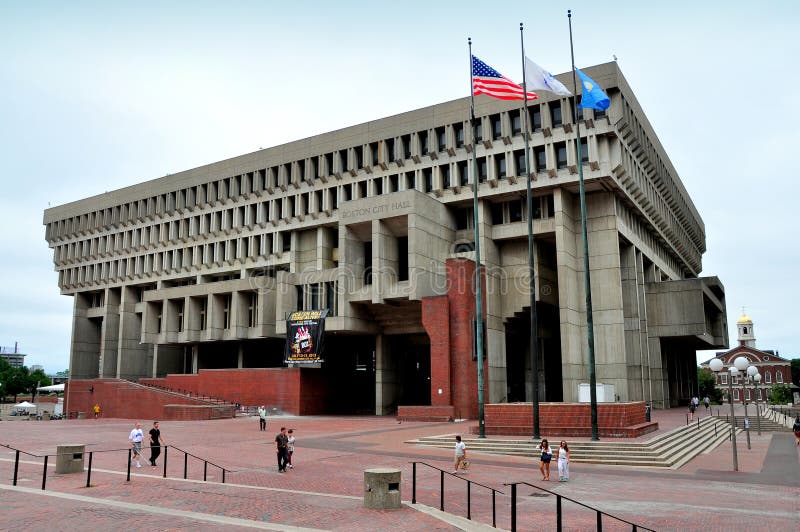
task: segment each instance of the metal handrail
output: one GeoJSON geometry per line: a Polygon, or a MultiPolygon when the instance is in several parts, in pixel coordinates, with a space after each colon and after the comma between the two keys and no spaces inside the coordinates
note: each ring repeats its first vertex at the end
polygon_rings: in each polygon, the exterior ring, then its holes
{"type": "Polygon", "coordinates": [[[653,530],[626,520],[593,507],[557,493],[527,482],[522,481],[511,483],[504,483],[504,485],[511,487],[511,531],[516,532],[517,528],[517,486],[522,484],[556,496],[557,528],[558,532],[562,532],[562,498],[596,512],[596,531],[602,532],[602,516],[605,515],[614,519],[632,526],[632,530],[635,532],[639,530],[654,532],[653,530]]]}
{"type": "Polygon", "coordinates": [[[427,463],[414,461],[412,463],[412,504],[416,504],[417,464],[424,465],[440,472],[440,511],[444,511],[444,502],[445,494],[444,484],[445,474],[463,481],[467,483],[467,519],[471,520],[471,485],[474,484],[492,491],[492,526],[496,528],[496,493],[504,494],[502,491],[456,475],[440,468],[427,463]]]}

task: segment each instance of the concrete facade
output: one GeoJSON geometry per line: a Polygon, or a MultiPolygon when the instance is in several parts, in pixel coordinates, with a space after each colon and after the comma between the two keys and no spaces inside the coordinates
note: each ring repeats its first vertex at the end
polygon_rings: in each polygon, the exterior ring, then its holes
{"type": "MultiPolygon", "coordinates": [[[[364,396],[352,410],[387,414],[401,405],[456,405],[457,415],[473,417],[475,397],[460,397],[463,364],[471,363],[474,306],[467,308],[475,284],[452,270],[457,261],[474,261],[474,223],[479,223],[484,271],[487,402],[530,401],[529,304],[525,158],[521,104],[477,97],[478,137],[470,133],[468,97],[255,152],[45,210],[44,222],[62,293],[75,297],[70,368],[73,379],[158,377],[207,369],[281,367],[286,314],[298,309],[329,308],[326,361],[320,371],[329,382],[356,387],[364,396]],[[473,220],[472,197],[476,181],[480,198],[478,220],[473,220]]],[[[580,130],[585,143],[584,160],[598,383],[613,384],[620,401],[650,401],[656,406],[682,405],[694,386],[695,349],[727,347],[724,289],[717,278],[699,278],[705,246],[704,224],[616,63],[587,68],[587,73],[608,91],[612,105],[606,112],[580,111],[580,130]]],[[[581,230],[573,101],[544,92],[529,107],[538,325],[540,342],[540,400],[577,402],[579,383],[588,381],[581,230]]]]}

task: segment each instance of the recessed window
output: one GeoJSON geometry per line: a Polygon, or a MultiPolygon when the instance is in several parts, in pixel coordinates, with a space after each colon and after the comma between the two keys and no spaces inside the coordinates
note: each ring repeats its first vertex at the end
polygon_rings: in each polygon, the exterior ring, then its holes
{"type": "Polygon", "coordinates": [[[465,142],[464,133],[464,128],[462,123],[458,123],[453,125],[454,132],[456,143],[456,147],[459,148],[464,147],[465,142]]]}
{"type": "Polygon", "coordinates": [[[401,144],[403,152],[403,157],[408,159],[411,155],[410,147],[411,143],[411,135],[407,134],[400,137],[401,144]]]}
{"type": "Polygon", "coordinates": [[[469,182],[468,161],[460,161],[457,165],[459,176],[459,181],[460,185],[464,186],[468,184],[469,182]]]}
{"type": "Polygon", "coordinates": [[[502,137],[502,123],[500,114],[495,114],[490,117],[490,121],[492,132],[493,139],[497,140],[502,137]]]}
{"type": "Polygon", "coordinates": [[[491,217],[493,225],[498,225],[503,224],[503,203],[491,203],[491,217]]]}
{"type": "Polygon", "coordinates": [[[765,383],[772,383],[772,378],[771,373],[770,371],[766,371],[765,374],[765,383]]]}
{"type": "Polygon", "coordinates": [[[446,127],[438,127],[435,131],[437,142],[437,151],[444,151],[446,148],[446,127]]]}
{"type": "Polygon", "coordinates": [[[485,182],[488,178],[488,165],[486,156],[478,160],[479,182],[485,182]]]}
{"type": "Polygon", "coordinates": [[[517,169],[516,175],[521,176],[526,176],[526,159],[524,150],[516,150],[514,154],[516,165],[516,171],[517,169]]]}
{"type": "Polygon", "coordinates": [[[580,145],[581,153],[581,159],[582,163],[588,163],[589,159],[588,144],[588,139],[582,136],[580,145]]]}
{"type": "Polygon", "coordinates": [[[534,148],[534,158],[536,165],[536,172],[542,172],[546,170],[546,152],[544,146],[538,146],[534,148]]]}
{"type": "Polygon", "coordinates": [[[552,126],[556,127],[563,125],[562,110],[560,102],[552,102],[549,104],[550,108],[552,126]]]}
{"type": "Polygon", "coordinates": [[[778,371],[776,371],[776,383],[783,383],[783,379],[782,372],[778,371]]]}
{"type": "Polygon", "coordinates": [[[507,176],[506,159],[504,155],[499,155],[495,157],[496,174],[498,178],[504,178],[507,176]]]}
{"type": "Polygon", "coordinates": [[[419,144],[420,146],[420,154],[424,156],[429,153],[428,140],[428,131],[422,131],[418,133],[419,144]]]}
{"type": "Polygon", "coordinates": [[[565,142],[560,142],[555,144],[556,157],[557,161],[557,169],[566,168],[567,164],[567,151],[565,142]]]}
{"type": "Polygon", "coordinates": [[[529,106],[529,110],[531,122],[531,128],[533,132],[541,131],[542,127],[541,105],[535,105],[529,106]]]}
{"type": "Polygon", "coordinates": [[[423,175],[424,191],[426,193],[431,192],[433,188],[432,177],[432,168],[426,168],[422,170],[423,175]]]}
{"type": "Polygon", "coordinates": [[[449,188],[454,185],[451,182],[451,174],[449,165],[441,165],[440,168],[440,173],[442,178],[443,188],[449,188]]]}
{"type": "Polygon", "coordinates": [[[515,111],[511,113],[512,134],[515,136],[521,134],[522,130],[522,117],[520,111],[515,111]]]}
{"type": "Polygon", "coordinates": [[[383,194],[382,178],[378,178],[373,180],[373,184],[375,195],[379,195],[383,194]]]}
{"type": "Polygon", "coordinates": [[[509,223],[519,222],[523,220],[522,213],[521,201],[516,200],[508,202],[509,218],[509,223]]]}
{"type": "Polygon", "coordinates": [[[482,122],[480,119],[476,119],[475,128],[475,141],[478,142],[482,142],[483,140],[483,131],[482,122]]]}

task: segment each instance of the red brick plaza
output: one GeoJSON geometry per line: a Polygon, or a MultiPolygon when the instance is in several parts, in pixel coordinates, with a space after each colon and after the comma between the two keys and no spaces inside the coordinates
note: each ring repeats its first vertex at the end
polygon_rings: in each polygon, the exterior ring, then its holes
{"type": "MultiPolygon", "coordinates": [[[[41,491],[43,459],[22,456],[16,488],[12,487],[14,452],[0,447],[0,530],[102,530],[119,527],[155,530],[257,529],[285,530],[489,530],[492,518],[491,497],[480,487],[472,485],[471,523],[463,519],[467,514],[466,483],[445,474],[445,516],[437,515],[440,481],[439,471],[418,465],[417,507],[412,506],[412,461],[422,461],[450,471],[452,451],[415,446],[404,442],[421,436],[464,434],[472,467],[466,478],[504,492],[497,495],[497,526],[510,529],[510,491],[505,482],[526,481],[590,505],[608,513],[656,530],[796,530],[800,519],[800,458],[791,433],[751,435],[752,449],[748,451],[742,435],[739,442],[739,473],[732,472],[730,443],[692,460],[679,470],[639,469],[572,464],[570,483],[540,482],[536,459],[469,453],[471,423],[401,423],[390,417],[269,417],[267,432],[259,432],[256,417],[208,421],[170,421],[160,424],[167,443],[229,469],[223,486],[219,470],[209,465],[206,473],[210,482],[203,483],[203,462],[188,457],[188,480],[183,480],[184,454],[169,449],[167,479],[162,478],[163,468],[151,469],[144,458],[142,469],[132,468],[131,481],[126,481],[128,436],[134,421],[125,419],[42,421],[0,421],[0,443],[36,454],[55,454],[57,444],[81,443],[94,452],[90,488],[86,487],[86,473],[55,475],[55,457],[50,458],[45,491],[41,491]],[[396,510],[370,510],[363,508],[363,470],[377,466],[401,469],[403,506],[396,510]],[[293,428],[298,439],[293,469],[282,475],[277,471],[273,438],[281,426],[293,428]]],[[[517,502],[517,530],[555,530],[555,497],[530,495],[536,490],[521,485],[517,502]]],[[[596,514],[564,501],[564,527],[568,530],[593,530],[596,514]]],[[[661,432],[685,423],[684,411],[655,411],[661,432]]],[[[603,530],[631,530],[606,518],[603,530]]],[[[142,420],[145,433],[153,420],[142,420]]]]}

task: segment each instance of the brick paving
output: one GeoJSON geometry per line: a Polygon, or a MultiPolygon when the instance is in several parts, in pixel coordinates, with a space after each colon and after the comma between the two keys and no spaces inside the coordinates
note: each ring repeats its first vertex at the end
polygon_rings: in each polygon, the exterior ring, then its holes
{"type": "MultiPolygon", "coordinates": [[[[412,461],[422,461],[449,471],[452,451],[411,445],[403,442],[426,435],[467,434],[472,423],[401,423],[386,417],[269,417],[267,432],[259,432],[256,418],[209,421],[161,422],[162,432],[168,443],[229,469],[223,486],[220,471],[209,464],[206,475],[215,482],[202,483],[204,462],[188,457],[188,480],[183,480],[184,454],[170,448],[166,480],[162,468],[133,468],[131,482],[126,482],[127,438],[134,421],[113,419],[38,422],[17,420],[0,422],[0,443],[38,454],[54,453],[58,443],[85,443],[93,453],[92,487],[86,488],[86,474],[55,475],[55,457],[50,457],[46,491],[41,491],[43,459],[23,456],[19,471],[21,491],[11,490],[14,453],[0,447],[0,529],[44,529],[58,515],[58,529],[109,529],[125,520],[136,529],[185,530],[256,527],[277,530],[466,530],[470,526],[442,520],[408,504],[397,510],[374,511],[363,508],[363,469],[375,467],[392,467],[402,469],[402,499],[412,500],[412,461]],[[282,475],[277,470],[273,440],[281,425],[296,429],[297,443],[293,469],[282,475]]],[[[497,527],[510,529],[510,488],[503,483],[525,481],[655,530],[796,530],[800,515],[800,460],[791,433],[759,436],[751,432],[752,449],[747,450],[744,435],[739,435],[739,473],[732,472],[730,442],[699,456],[677,471],[573,464],[570,483],[540,482],[536,459],[469,453],[473,466],[466,478],[504,492],[497,495],[497,527]]],[[[518,488],[518,530],[555,530],[555,499],[551,496],[532,496],[536,489],[522,484],[518,488]]],[[[417,503],[434,508],[440,507],[440,472],[418,464],[417,503]]],[[[468,515],[466,482],[445,474],[445,511],[461,517],[468,515]]],[[[477,529],[493,521],[490,493],[473,483],[469,508],[477,529]]],[[[565,530],[594,529],[595,513],[563,500],[565,530]]],[[[684,411],[653,411],[662,432],[686,423],[684,411]]],[[[604,530],[630,530],[630,526],[605,519],[604,530]]],[[[148,430],[151,422],[143,420],[143,429],[148,430]]]]}

